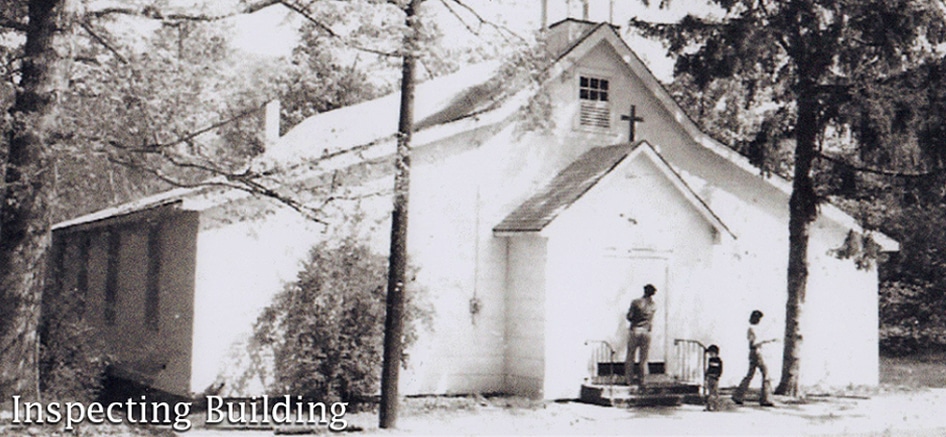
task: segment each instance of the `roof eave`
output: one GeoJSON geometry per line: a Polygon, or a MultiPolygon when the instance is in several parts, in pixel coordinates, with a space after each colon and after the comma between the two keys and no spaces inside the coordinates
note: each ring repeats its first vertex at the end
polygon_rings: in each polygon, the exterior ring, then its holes
{"type": "Polygon", "coordinates": [[[503,238],[524,237],[528,237],[545,236],[541,229],[516,230],[500,229],[495,229],[494,227],[493,232],[494,237],[503,238]]]}

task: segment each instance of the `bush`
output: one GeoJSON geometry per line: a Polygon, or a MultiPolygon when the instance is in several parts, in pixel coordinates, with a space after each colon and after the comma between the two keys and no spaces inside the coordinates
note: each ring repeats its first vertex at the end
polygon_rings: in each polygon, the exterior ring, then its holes
{"type": "MultiPolygon", "coordinates": [[[[272,348],[275,365],[275,384],[267,390],[275,395],[290,393],[327,402],[342,401],[353,402],[376,393],[379,389],[385,314],[387,258],[373,253],[365,246],[348,237],[336,244],[321,243],[312,249],[308,259],[294,282],[287,285],[263,312],[255,324],[255,341],[262,346],[272,348]]],[[[427,313],[416,304],[411,287],[406,288],[407,303],[405,314],[405,347],[416,339],[415,320],[427,318],[427,313]]]]}
{"type": "Polygon", "coordinates": [[[40,389],[44,398],[87,402],[96,399],[102,386],[105,371],[109,361],[102,339],[95,328],[83,318],[85,306],[84,297],[71,290],[66,292],[49,295],[44,299],[39,360],[40,389]]]}
{"type": "Polygon", "coordinates": [[[891,281],[882,283],[880,289],[880,349],[883,354],[890,356],[900,356],[931,352],[946,351],[946,303],[941,290],[929,283],[891,281]]]}

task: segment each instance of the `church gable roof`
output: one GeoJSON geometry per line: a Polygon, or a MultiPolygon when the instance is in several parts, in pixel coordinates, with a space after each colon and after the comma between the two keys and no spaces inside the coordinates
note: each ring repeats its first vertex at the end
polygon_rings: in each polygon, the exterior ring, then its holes
{"type": "Polygon", "coordinates": [[[611,146],[594,148],[588,151],[563,170],[541,190],[523,203],[498,224],[492,231],[496,232],[537,232],[553,221],[558,214],[578,199],[623,160],[631,149],[626,143],[611,146]]]}
{"type": "Polygon", "coordinates": [[[624,162],[642,157],[649,159],[696,210],[708,222],[719,232],[735,236],[719,217],[686,183],[670,166],[650,144],[644,140],[635,145],[621,144],[591,149],[573,162],[537,193],[528,199],[503,219],[493,230],[496,234],[530,232],[540,232],[605,177],[624,162]]]}
{"type": "MultiPolygon", "coordinates": [[[[400,109],[400,92],[395,92],[378,98],[314,115],[294,126],[259,158],[264,167],[270,163],[293,164],[323,157],[380,141],[396,134],[400,109]]],[[[487,62],[466,67],[454,73],[418,83],[415,89],[414,114],[416,131],[461,120],[495,108],[501,93],[494,79],[500,67],[498,62],[487,62]]]]}
{"type": "MultiPolygon", "coordinates": [[[[703,132],[697,124],[683,109],[645,64],[620,36],[612,26],[600,25],[594,27],[560,55],[552,66],[550,77],[555,77],[577,62],[597,45],[606,40],[618,53],[632,73],[642,81],[647,89],[678,124],[683,131],[698,145],[723,158],[740,170],[757,175],[762,175],[760,169],[751,163],[748,158],[703,132]]],[[[899,251],[899,242],[878,231],[867,231],[851,216],[833,204],[826,202],[821,205],[820,211],[822,216],[831,221],[860,233],[869,234],[886,251],[899,251]]],[[[777,174],[759,177],[760,182],[768,184],[783,193],[787,197],[791,195],[792,190],[791,183],[777,174]]]]}

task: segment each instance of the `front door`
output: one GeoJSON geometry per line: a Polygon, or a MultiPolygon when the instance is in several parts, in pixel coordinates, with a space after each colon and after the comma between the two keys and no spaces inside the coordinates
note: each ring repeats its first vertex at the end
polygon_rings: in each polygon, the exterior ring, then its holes
{"type": "Polygon", "coordinates": [[[629,324],[626,317],[631,301],[643,295],[643,287],[647,284],[652,284],[658,289],[654,297],[656,309],[652,325],[649,361],[659,367],[666,364],[668,346],[667,327],[667,281],[668,261],[666,257],[659,256],[627,254],[609,254],[602,257],[601,275],[598,279],[601,289],[613,304],[607,311],[607,319],[613,328],[612,342],[621,361],[625,360],[629,324]]]}

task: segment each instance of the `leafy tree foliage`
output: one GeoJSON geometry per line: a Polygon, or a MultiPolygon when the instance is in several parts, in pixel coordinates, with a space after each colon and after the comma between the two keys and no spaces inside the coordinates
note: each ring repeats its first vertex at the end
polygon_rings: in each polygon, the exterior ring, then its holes
{"type": "MultiPolygon", "coordinates": [[[[935,315],[946,303],[946,254],[941,249],[946,243],[938,229],[946,227],[946,194],[942,155],[946,140],[939,132],[944,124],[946,76],[943,71],[945,60],[938,59],[877,80],[858,83],[838,110],[840,122],[833,125],[834,133],[823,135],[824,152],[814,169],[817,194],[854,215],[867,229],[879,229],[902,244],[898,253],[876,257],[881,261],[880,291],[881,347],[883,353],[901,354],[946,348],[946,321],[935,315]],[[849,145],[851,138],[857,139],[858,147],[849,145]]],[[[729,143],[764,169],[786,176],[791,174],[791,155],[784,153],[791,141],[782,140],[778,147],[764,147],[761,156],[755,146],[768,143],[765,138],[775,132],[789,132],[784,107],[765,109],[766,101],[747,102],[739,79],[717,79],[701,90],[687,74],[680,74],[670,89],[706,131],[729,143]],[[766,123],[783,125],[774,131],[764,127],[766,123]]],[[[851,256],[870,264],[869,251],[855,250],[851,256]]],[[[784,138],[786,134],[776,134],[773,139],[784,138]]]]}
{"type": "Polygon", "coordinates": [[[756,163],[770,150],[777,150],[785,138],[793,139],[791,172],[792,192],[790,202],[788,283],[782,377],[776,392],[797,394],[801,339],[799,322],[807,287],[808,268],[807,263],[809,227],[818,214],[817,205],[821,199],[816,190],[815,166],[817,158],[822,155],[826,136],[847,126],[841,107],[853,98],[860,87],[911,68],[928,57],[930,47],[944,39],[943,17],[938,5],[920,1],[800,0],[780,1],[758,0],[716,0],[711,2],[724,12],[719,19],[688,16],[675,25],[653,25],[635,21],[631,23],[648,33],[665,37],[671,52],[677,55],[676,75],[688,75],[699,91],[709,90],[719,80],[735,81],[745,92],[745,103],[763,99],[778,108],[767,124],[761,123],[753,145],[756,163]]]}
{"type": "Polygon", "coordinates": [[[884,353],[899,354],[946,349],[946,321],[940,315],[946,306],[946,254],[942,250],[946,243],[940,230],[946,225],[946,178],[944,154],[946,139],[942,134],[946,104],[944,68],[946,60],[937,59],[877,81],[861,83],[839,113],[849,126],[850,135],[857,139],[861,147],[834,152],[832,159],[824,163],[821,178],[824,193],[871,227],[880,229],[900,241],[902,249],[885,263],[881,271],[881,346],[884,353]]]}
{"type": "Polygon", "coordinates": [[[378,84],[373,86],[367,70],[358,63],[364,61],[361,56],[356,55],[352,61],[345,66],[341,61],[343,48],[339,48],[333,41],[312,24],[305,24],[301,31],[301,44],[294,49],[290,62],[286,63],[284,72],[275,79],[273,87],[282,103],[281,114],[285,130],[313,115],[333,109],[346,106],[376,97],[391,87],[378,84]]]}
{"type": "MultiPolygon", "coordinates": [[[[36,317],[42,284],[45,247],[49,244],[49,223],[177,185],[198,186],[211,177],[222,175],[227,185],[257,193],[271,190],[246,177],[248,161],[263,150],[259,107],[280,93],[268,84],[301,82],[300,76],[333,75],[333,79],[306,84],[307,95],[333,95],[332,86],[347,86],[347,100],[330,100],[316,109],[326,110],[372,95],[373,84],[348,78],[359,71],[332,69],[328,53],[306,64],[309,68],[326,62],[319,72],[288,68],[286,59],[267,64],[239,62],[228,41],[229,28],[214,16],[203,14],[167,14],[155,8],[116,7],[101,11],[83,9],[77,2],[56,2],[57,9],[69,3],[68,13],[54,13],[56,32],[41,34],[36,42],[28,32],[25,47],[15,35],[0,45],[6,80],[0,88],[0,105],[23,115],[0,120],[11,138],[28,140],[26,148],[4,142],[0,155],[5,160],[4,225],[0,258],[22,263],[22,268],[9,265],[4,268],[2,305],[3,367],[0,371],[0,390],[27,393],[36,389],[35,358],[36,317]],[[144,24],[157,28],[154,32],[123,32],[119,30],[144,24]],[[57,90],[55,99],[45,98],[51,88],[57,90]],[[16,213],[11,206],[28,208],[16,213]]],[[[43,387],[66,391],[77,388],[76,397],[86,396],[88,384],[61,384],[80,374],[91,374],[99,359],[73,347],[85,347],[71,340],[90,334],[81,319],[65,318],[60,323],[52,319],[43,332],[50,336],[42,347],[43,387]]],[[[45,2],[25,2],[0,7],[3,34],[25,32],[31,23],[46,33],[46,15],[26,15],[27,5],[41,9],[45,2]]]]}
{"type": "Polygon", "coordinates": [[[85,319],[87,296],[80,294],[77,288],[65,286],[61,283],[47,284],[43,300],[43,310],[40,326],[40,342],[39,365],[40,392],[49,399],[87,402],[95,400],[101,388],[106,368],[112,358],[106,353],[103,337],[98,334],[95,327],[85,319]]]}
{"type": "Polygon", "coordinates": [[[946,350],[946,319],[942,316],[946,307],[946,253],[942,250],[946,245],[946,235],[941,231],[946,224],[946,205],[943,201],[942,187],[946,186],[941,174],[917,179],[893,180],[889,177],[857,177],[858,197],[835,200],[867,222],[872,223],[899,241],[901,245],[900,252],[890,255],[880,268],[880,318],[881,352],[888,354],[899,355],[929,351],[946,350]],[[939,189],[932,189],[927,185],[932,182],[939,189]]]}
{"type": "MultiPolygon", "coordinates": [[[[385,311],[385,285],[387,273],[387,258],[373,253],[353,237],[348,237],[335,244],[324,242],[314,247],[295,282],[289,284],[262,313],[255,325],[255,341],[265,347],[272,348],[275,366],[275,384],[267,389],[274,394],[292,393],[327,401],[357,401],[373,395],[379,390],[385,311]]],[[[418,305],[417,292],[408,287],[408,302],[405,321],[404,345],[410,345],[416,338],[416,322],[429,319],[429,311],[418,305]]]]}

